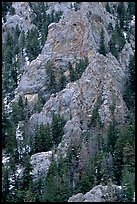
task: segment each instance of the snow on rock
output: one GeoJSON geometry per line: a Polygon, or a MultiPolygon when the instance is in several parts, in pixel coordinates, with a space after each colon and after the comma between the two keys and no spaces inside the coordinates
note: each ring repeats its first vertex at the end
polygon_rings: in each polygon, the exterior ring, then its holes
{"type": "Polygon", "coordinates": [[[8,156],[4,155],[2,158],[2,162],[4,165],[8,163],[9,162],[10,156],[8,156]]]}
{"type": "Polygon", "coordinates": [[[23,140],[23,136],[22,135],[23,131],[21,131],[21,127],[22,128],[24,124],[23,125],[22,121],[19,121],[16,131],[16,138],[19,140],[23,140]]]}
{"type": "Polygon", "coordinates": [[[126,31],[125,33],[124,31],[123,33],[126,40],[127,35],[126,31]]]}
{"type": "Polygon", "coordinates": [[[25,56],[25,62],[27,66],[31,63],[30,62],[28,56],[25,56]]]}
{"type": "Polygon", "coordinates": [[[135,15],[133,15],[131,22],[132,25],[136,24],[135,23],[135,15]]]}

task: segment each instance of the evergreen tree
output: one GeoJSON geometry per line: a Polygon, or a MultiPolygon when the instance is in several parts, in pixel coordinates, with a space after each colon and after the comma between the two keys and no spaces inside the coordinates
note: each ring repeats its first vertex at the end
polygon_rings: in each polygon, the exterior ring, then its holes
{"type": "Polygon", "coordinates": [[[118,60],[118,51],[116,47],[116,44],[113,37],[111,37],[111,40],[109,42],[109,46],[111,54],[117,58],[118,60]]]}
{"type": "Polygon", "coordinates": [[[66,80],[67,80],[65,76],[61,70],[61,73],[59,74],[61,74],[59,82],[59,91],[63,90],[65,88],[66,84],[66,80]]]}
{"type": "Polygon", "coordinates": [[[71,82],[75,81],[75,73],[73,68],[70,62],[68,66],[68,67],[70,75],[70,80],[71,82]]]}
{"type": "Polygon", "coordinates": [[[128,65],[129,75],[129,82],[131,86],[131,88],[133,91],[134,94],[135,92],[135,52],[134,55],[130,57],[129,66],[128,65]]]}
{"type": "Polygon", "coordinates": [[[9,171],[8,173],[9,170],[7,168],[3,167],[2,172],[2,202],[7,202],[9,200],[9,196],[10,190],[9,189],[10,185],[9,178],[9,171]]]}
{"type": "Polygon", "coordinates": [[[47,175],[46,180],[46,182],[45,187],[46,185],[45,200],[47,202],[57,202],[56,197],[57,196],[59,192],[58,191],[58,187],[57,172],[57,166],[56,162],[52,162],[50,165],[47,175]]]}
{"type": "Polygon", "coordinates": [[[117,10],[118,14],[118,17],[120,21],[120,28],[123,29],[125,24],[124,22],[125,20],[125,15],[126,11],[125,10],[125,6],[124,2],[119,2],[117,10]]]}
{"type": "Polygon", "coordinates": [[[117,136],[116,123],[114,119],[113,120],[110,124],[108,130],[108,140],[107,145],[108,147],[108,151],[111,152],[112,155],[115,149],[115,146],[117,138],[117,136]]]}
{"type": "Polygon", "coordinates": [[[128,66],[129,78],[126,86],[125,89],[123,96],[124,99],[128,108],[128,109],[133,111],[135,107],[135,52],[134,55],[130,57],[129,65],[128,66]]]}
{"type": "Polygon", "coordinates": [[[132,16],[135,15],[135,2],[128,2],[128,11],[130,15],[130,19],[132,19],[132,16]]]}
{"type": "Polygon", "coordinates": [[[81,77],[88,64],[88,58],[87,57],[83,59],[80,59],[78,63],[76,63],[75,70],[75,78],[78,79],[81,77]]]}
{"type": "Polygon", "coordinates": [[[43,106],[43,102],[41,97],[39,95],[38,100],[35,106],[35,111],[39,113],[42,111],[43,106]]]}
{"type": "Polygon", "coordinates": [[[101,31],[100,41],[99,50],[98,50],[101,55],[102,53],[105,57],[107,53],[106,51],[106,48],[104,42],[105,44],[104,37],[104,32],[103,27],[101,31]]]}
{"type": "Polygon", "coordinates": [[[118,52],[120,52],[123,48],[125,44],[125,38],[122,31],[121,30],[119,26],[118,22],[117,20],[115,27],[115,28],[112,33],[110,40],[108,44],[109,44],[110,51],[114,57],[115,56],[118,60],[118,52]]]}
{"type": "Polygon", "coordinates": [[[19,161],[19,157],[18,148],[16,136],[16,127],[14,123],[10,123],[10,127],[8,127],[8,130],[6,138],[6,151],[8,154],[9,155],[14,158],[15,158],[15,162],[18,163],[19,161]]]}
{"type": "Polygon", "coordinates": [[[57,91],[57,85],[55,75],[54,68],[52,64],[51,63],[50,61],[48,64],[47,62],[46,69],[46,73],[48,77],[49,81],[48,87],[48,91],[51,93],[56,93],[57,91]]]}
{"type": "Polygon", "coordinates": [[[65,167],[67,167],[61,157],[58,163],[58,165],[54,160],[51,164],[49,168],[49,170],[46,179],[46,183],[45,200],[47,202],[67,202],[68,198],[70,197],[70,193],[69,184],[67,173],[68,169],[65,167]]]}
{"type": "Polygon", "coordinates": [[[110,13],[111,13],[110,10],[109,2],[107,2],[105,8],[106,6],[106,11],[110,13]]]}
{"type": "Polygon", "coordinates": [[[32,29],[34,30],[28,31],[26,39],[26,52],[29,59],[31,61],[35,59],[41,51],[41,50],[38,38],[39,36],[38,30],[36,29],[32,29]]]}
{"type": "Polygon", "coordinates": [[[132,145],[130,142],[131,141],[127,141],[123,149],[123,160],[125,168],[129,171],[127,172],[129,172],[133,173],[135,169],[135,146],[134,142],[132,145]]]}
{"type": "Polygon", "coordinates": [[[51,129],[52,133],[52,138],[54,145],[58,145],[61,141],[62,137],[64,133],[63,128],[65,124],[65,123],[64,119],[57,115],[53,114],[53,119],[52,117],[53,121],[52,119],[51,129]]]}
{"type": "Polygon", "coordinates": [[[22,178],[21,179],[21,184],[20,189],[23,190],[27,191],[28,189],[32,189],[33,182],[32,184],[33,181],[32,178],[31,170],[32,172],[32,167],[30,163],[30,159],[29,155],[25,155],[27,156],[24,156],[24,160],[23,165],[24,169],[22,178]]]}
{"type": "Polygon", "coordinates": [[[111,21],[108,25],[108,30],[110,35],[112,33],[113,29],[113,27],[111,21]]]}
{"type": "Polygon", "coordinates": [[[124,202],[133,202],[133,198],[135,190],[135,173],[130,173],[126,167],[123,171],[122,180],[122,185],[124,196],[125,194],[124,202]]]}
{"type": "MultiPolygon", "coordinates": [[[[45,22],[43,22],[41,30],[41,36],[42,36],[41,40],[41,44],[43,47],[47,39],[48,31],[48,25],[46,20],[45,22]]],[[[46,16],[46,18],[47,18],[47,17],[46,16]]]]}
{"type": "Polygon", "coordinates": [[[20,35],[19,42],[19,46],[22,56],[23,54],[23,49],[25,46],[26,41],[25,40],[25,33],[23,29],[20,35]]]}
{"type": "Polygon", "coordinates": [[[50,128],[47,124],[46,128],[43,124],[41,125],[36,128],[35,139],[34,147],[35,153],[42,152],[42,151],[45,152],[50,150],[53,144],[52,143],[52,137],[51,133],[50,128]]]}

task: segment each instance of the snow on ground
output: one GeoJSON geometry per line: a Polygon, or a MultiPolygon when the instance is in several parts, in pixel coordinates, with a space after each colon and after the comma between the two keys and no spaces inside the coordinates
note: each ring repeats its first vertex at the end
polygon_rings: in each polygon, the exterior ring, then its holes
{"type": "Polygon", "coordinates": [[[135,15],[133,15],[131,22],[132,25],[136,24],[135,23],[135,15]]]}
{"type": "Polygon", "coordinates": [[[15,57],[15,62],[17,62],[18,58],[17,53],[15,57]]]}
{"type": "Polygon", "coordinates": [[[30,63],[28,56],[25,56],[25,61],[26,65],[29,65],[30,63]]]}
{"type": "Polygon", "coordinates": [[[17,77],[17,86],[19,83],[21,78],[21,74],[20,73],[17,77]]]}
{"type": "Polygon", "coordinates": [[[23,135],[22,137],[23,130],[22,132],[20,128],[22,128],[24,124],[23,123],[22,121],[19,121],[18,125],[16,129],[16,138],[19,140],[23,140],[23,135]]]}
{"type": "Polygon", "coordinates": [[[134,191],[133,202],[135,202],[135,193],[134,191]]]}
{"type": "Polygon", "coordinates": [[[126,31],[125,33],[124,31],[123,33],[126,40],[127,35],[126,31]]]}
{"type": "Polygon", "coordinates": [[[9,94],[6,94],[6,95],[3,101],[4,105],[4,108],[7,113],[13,112],[12,111],[11,104],[9,102],[9,94]]]}
{"type": "Polygon", "coordinates": [[[122,187],[122,186],[118,186],[118,187],[121,191],[122,187]]]}
{"type": "Polygon", "coordinates": [[[9,162],[10,157],[5,155],[2,157],[2,163],[5,164],[8,162],[9,162]]]}

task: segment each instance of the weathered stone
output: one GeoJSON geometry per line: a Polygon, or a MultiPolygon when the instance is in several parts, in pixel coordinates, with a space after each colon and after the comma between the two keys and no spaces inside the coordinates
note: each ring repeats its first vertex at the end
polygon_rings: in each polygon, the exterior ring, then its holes
{"type": "MultiPolygon", "coordinates": [[[[86,126],[87,116],[88,114],[92,114],[97,99],[101,96],[104,101],[103,101],[98,110],[100,115],[101,121],[104,125],[108,126],[112,118],[111,107],[112,103],[115,103],[115,113],[117,122],[124,122],[125,113],[126,111],[126,107],[122,97],[122,93],[124,85],[124,78],[125,74],[122,69],[118,61],[110,54],[106,57],[97,53],[90,58],[90,62],[88,66],[82,75],[80,79],[74,82],[68,83],[65,89],[60,92],[55,95],[57,96],[51,96],[44,106],[42,112],[39,114],[34,114],[30,119],[30,124],[35,124],[42,122],[45,124],[49,121],[52,121],[52,113],[63,115],[69,121],[72,117],[72,123],[69,125],[75,124],[75,119],[73,122],[73,118],[78,118],[77,125],[72,126],[74,134],[70,133],[71,127],[66,124],[65,131],[65,135],[62,139],[62,145],[66,143],[69,144],[70,138],[76,137],[77,133],[80,134],[82,133],[78,131],[78,126],[80,129],[80,120],[83,120],[86,126]]],[[[60,149],[64,155],[64,151],[68,145],[63,147],[61,144],[60,149]]]]}
{"type": "Polygon", "coordinates": [[[13,15],[8,14],[6,23],[4,23],[3,27],[5,31],[9,29],[10,28],[16,28],[17,24],[20,30],[24,30],[26,33],[29,29],[33,29],[31,28],[36,27],[32,24],[31,19],[31,17],[30,16],[32,12],[31,8],[29,6],[28,2],[12,2],[12,6],[15,10],[15,14],[13,15]]]}
{"type": "Polygon", "coordinates": [[[68,202],[83,202],[84,201],[84,197],[82,193],[78,193],[77,195],[73,195],[73,196],[69,198],[68,202]]]}
{"type": "Polygon", "coordinates": [[[68,202],[109,202],[109,201],[111,202],[122,201],[122,192],[121,187],[120,187],[116,185],[112,185],[111,188],[113,195],[113,196],[112,198],[109,191],[109,187],[107,186],[98,185],[98,186],[93,187],[90,191],[83,195],[82,193],[79,193],[69,198],[68,202]]]}
{"type": "Polygon", "coordinates": [[[33,155],[32,155],[30,159],[31,159],[30,163],[31,163],[33,168],[32,173],[32,175],[34,179],[38,178],[38,176],[43,175],[45,176],[47,174],[49,166],[50,166],[52,155],[52,151],[47,151],[49,152],[43,152],[37,153],[33,155]]]}

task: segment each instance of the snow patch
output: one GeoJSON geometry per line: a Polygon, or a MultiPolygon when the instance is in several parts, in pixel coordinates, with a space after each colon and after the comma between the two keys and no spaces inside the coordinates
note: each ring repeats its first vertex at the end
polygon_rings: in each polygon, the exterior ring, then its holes
{"type": "Polygon", "coordinates": [[[127,33],[125,32],[123,32],[125,39],[127,38],[127,33]]]}
{"type": "Polygon", "coordinates": [[[10,157],[8,156],[3,156],[2,161],[3,164],[7,164],[5,163],[9,162],[10,157]]]}
{"type": "Polygon", "coordinates": [[[122,186],[118,186],[118,187],[121,191],[122,187],[122,186]]]}
{"type": "Polygon", "coordinates": [[[23,127],[23,125],[22,121],[19,121],[18,125],[16,129],[16,139],[21,140],[23,140],[23,136],[22,135],[23,131],[20,130],[21,127],[23,127]]]}
{"type": "Polygon", "coordinates": [[[25,55],[25,62],[27,66],[31,63],[30,62],[28,56],[25,55]]]}
{"type": "Polygon", "coordinates": [[[135,15],[133,15],[131,22],[132,25],[136,24],[135,23],[135,15]]]}

